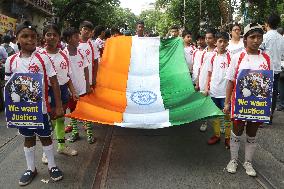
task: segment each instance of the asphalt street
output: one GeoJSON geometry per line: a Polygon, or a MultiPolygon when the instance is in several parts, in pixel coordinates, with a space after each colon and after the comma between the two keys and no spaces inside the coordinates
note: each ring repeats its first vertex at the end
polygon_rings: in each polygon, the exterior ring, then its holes
{"type": "MultiPolygon", "coordinates": [[[[32,183],[24,188],[36,189],[43,188],[92,189],[157,189],[220,188],[242,188],[246,189],[271,188],[284,188],[284,118],[284,112],[276,112],[273,126],[268,126],[259,130],[259,141],[254,160],[254,164],[259,176],[255,178],[247,176],[241,165],[244,155],[244,146],[242,142],[239,168],[236,174],[230,174],[225,171],[225,167],[230,158],[230,152],[224,148],[224,140],[218,144],[211,146],[206,145],[207,140],[212,134],[211,127],[204,134],[199,131],[200,122],[193,123],[172,128],[153,130],[129,129],[99,125],[95,126],[94,131],[98,141],[94,144],[87,144],[84,131],[81,127],[80,133],[83,138],[70,146],[78,150],[79,155],[75,157],[69,157],[55,153],[55,158],[58,165],[64,172],[64,179],[58,183],[50,180],[46,165],[41,163],[42,148],[40,142],[37,142],[36,155],[36,166],[39,173],[32,183]]],[[[17,183],[19,178],[26,168],[23,150],[23,138],[17,134],[17,130],[5,128],[4,114],[0,113],[0,170],[1,174],[0,181],[0,189],[20,188],[17,183]]]]}

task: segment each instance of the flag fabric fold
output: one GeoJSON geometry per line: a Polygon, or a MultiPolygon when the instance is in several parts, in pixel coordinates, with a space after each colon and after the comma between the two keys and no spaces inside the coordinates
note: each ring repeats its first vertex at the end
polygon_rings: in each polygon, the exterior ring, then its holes
{"type": "Polygon", "coordinates": [[[76,110],[66,116],[82,120],[125,127],[153,129],[167,127],[191,122],[210,117],[224,115],[215,105],[210,97],[206,97],[199,92],[195,92],[184,56],[183,42],[181,38],[164,39],[156,38],[146,38],[122,36],[108,39],[107,41],[102,59],[100,63],[96,81],[96,86],[94,92],[81,98],[77,104],[76,110]]]}

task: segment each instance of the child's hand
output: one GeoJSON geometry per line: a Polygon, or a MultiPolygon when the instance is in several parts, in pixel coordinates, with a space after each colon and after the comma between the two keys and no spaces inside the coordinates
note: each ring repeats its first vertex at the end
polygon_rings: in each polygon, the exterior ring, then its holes
{"type": "Polygon", "coordinates": [[[230,104],[225,104],[224,107],[223,112],[226,114],[230,114],[230,104]]]}
{"type": "Polygon", "coordinates": [[[207,90],[203,92],[204,96],[208,96],[209,95],[209,91],[207,90]]]}
{"type": "Polygon", "coordinates": [[[89,94],[93,92],[93,89],[88,85],[86,89],[87,94],[89,94]]]}
{"type": "Polygon", "coordinates": [[[74,101],[78,101],[79,99],[79,95],[75,94],[77,93],[72,93],[72,98],[74,101]]]}
{"type": "Polygon", "coordinates": [[[195,88],[196,91],[199,91],[200,90],[199,86],[196,85],[195,88]]]}

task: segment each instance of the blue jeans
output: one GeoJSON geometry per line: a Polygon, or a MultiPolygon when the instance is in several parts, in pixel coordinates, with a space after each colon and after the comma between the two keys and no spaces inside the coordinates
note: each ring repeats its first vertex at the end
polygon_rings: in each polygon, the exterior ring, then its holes
{"type": "Polygon", "coordinates": [[[221,110],[225,109],[224,108],[225,98],[217,98],[211,97],[211,98],[217,107],[221,110]]]}

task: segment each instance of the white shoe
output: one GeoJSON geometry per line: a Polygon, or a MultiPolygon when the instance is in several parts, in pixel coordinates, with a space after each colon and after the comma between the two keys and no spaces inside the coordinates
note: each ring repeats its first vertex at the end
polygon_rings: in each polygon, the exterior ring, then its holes
{"type": "Polygon", "coordinates": [[[252,164],[250,162],[246,161],[245,163],[244,161],[243,167],[245,168],[246,172],[249,176],[255,177],[256,176],[256,172],[252,166],[252,164]]]}
{"type": "Polygon", "coordinates": [[[58,153],[67,155],[71,156],[75,156],[79,153],[77,151],[67,146],[66,146],[62,149],[57,149],[57,151],[58,153]]]}
{"type": "Polygon", "coordinates": [[[226,168],[228,170],[226,171],[233,174],[236,173],[237,168],[238,164],[237,160],[233,159],[234,160],[230,160],[230,161],[227,166],[226,168]]]}
{"type": "Polygon", "coordinates": [[[220,128],[220,133],[223,134],[225,134],[225,128],[223,127],[220,128]]]}
{"type": "Polygon", "coordinates": [[[200,130],[201,132],[205,132],[207,129],[207,123],[206,122],[204,123],[200,126],[200,130]]]}
{"type": "Polygon", "coordinates": [[[48,164],[48,161],[46,156],[44,152],[42,158],[42,163],[47,164],[48,164]]]}

